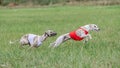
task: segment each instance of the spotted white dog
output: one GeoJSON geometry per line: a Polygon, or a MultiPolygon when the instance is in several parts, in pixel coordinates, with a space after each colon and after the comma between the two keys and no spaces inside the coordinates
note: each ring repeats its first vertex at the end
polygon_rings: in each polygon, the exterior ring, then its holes
{"type": "Polygon", "coordinates": [[[70,39],[74,39],[72,40],[79,41],[84,40],[84,42],[86,42],[90,39],[92,39],[91,34],[90,36],[89,31],[93,31],[91,30],[95,31],[99,31],[100,30],[97,25],[93,24],[87,24],[89,25],[82,26],[76,30],[72,31],[69,33],[64,34],[58,37],[56,41],[52,43],[51,43],[49,47],[57,47],[58,46],[65,41],[69,40],[70,39]]]}
{"type": "MultiPolygon", "coordinates": [[[[20,40],[20,42],[21,46],[28,45],[32,47],[39,47],[42,43],[42,42],[46,40],[46,38],[53,36],[55,36],[57,33],[52,30],[47,30],[43,35],[39,36],[40,35],[31,34],[27,34],[22,36],[20,40]]],[[[15,42],[11,42],[9,43],[13,43],[15,42]]]]}

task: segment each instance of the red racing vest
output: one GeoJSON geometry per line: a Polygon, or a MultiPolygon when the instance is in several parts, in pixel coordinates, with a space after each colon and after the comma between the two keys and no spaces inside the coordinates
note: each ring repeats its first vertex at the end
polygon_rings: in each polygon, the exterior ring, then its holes
{"type": "MultiPolygon", "coordinates": [[[[77,30],[70,32],[69,35],[72,39],[76,41],[80,41],[84,39],[83,38],[79,36],[77,36],[76,31],[77,30]]],[[[83,30],[86,35],[88,34],[88,31],[82,28],[78,28],[82,30],[83,30]]]]}

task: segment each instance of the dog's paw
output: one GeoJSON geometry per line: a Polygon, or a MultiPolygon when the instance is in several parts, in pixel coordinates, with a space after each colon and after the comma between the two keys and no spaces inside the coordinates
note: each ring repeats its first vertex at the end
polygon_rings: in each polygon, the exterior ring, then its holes
{"type": "Polygon", "coordinates": [[[87,40],[83,40],[83,42],[84,44],[88,42],[87,40]]]}
{"type": "Polygon", "coordinates": [[[54,45],[55,43],[50,43],[49,47],[55,46],[54,45]]]}
{"type": "Polygon", "coordinates": [[[92,37],[89,37],[89,39],[92,39],[92,37]]]}
{"type": "Polygon", "coordinates": [[[13,44],[14,42],[13,43],[10,39],[9,44],[13,44]]]}

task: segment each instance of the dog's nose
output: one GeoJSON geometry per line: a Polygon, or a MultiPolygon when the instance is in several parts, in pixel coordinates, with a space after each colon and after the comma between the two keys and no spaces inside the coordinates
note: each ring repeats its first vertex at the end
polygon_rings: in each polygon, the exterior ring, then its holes
{"type": "Polygon", "coordinates": [[[100,30],[99,28],[98,30],[100,30]]]}

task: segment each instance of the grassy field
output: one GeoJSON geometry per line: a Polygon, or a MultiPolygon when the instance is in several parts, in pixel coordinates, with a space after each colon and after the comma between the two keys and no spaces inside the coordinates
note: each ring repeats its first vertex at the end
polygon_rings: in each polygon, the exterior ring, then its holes
{"type": "Polygon", "coordinates": [[[14,9],[4,8],[0,9],[0,68],[120,68],[120,6],[95,6],[87,7],[81,6],[83,7],[75,6],[65,6],[63,7],[54,7],[34,8],[22,8],[14,9]],[[71,31],[74,30],[83,25],[89,24],[92,23],[96,24],[101,28],[101,32],[90,32],[90,34],[92,34],[93,39],[88,42],[89,43],[83,44],[83,42],[78,42],[71,40],[68,41],[62,44],[57,48],[53,49],[48,47],[51,42],[55,41],[56,38],[60,35],[71,31]],[[38,48],[36,49],[34,48],[28,51],[27,52],[28,46],[26,46],[22,49],[19,48],[20,44],[18,43],[11,45],[9,43],[10,40],[14,40],[18,39],[23,35],[27,33],[39,34],[40,35],[44,33],[44,31],[49,30],[47,29],[51,29],[57,32],[58,34],[57,36],[49,38],[38,48]]]}

